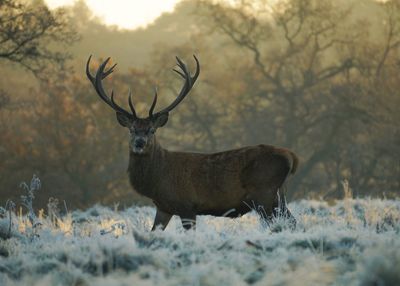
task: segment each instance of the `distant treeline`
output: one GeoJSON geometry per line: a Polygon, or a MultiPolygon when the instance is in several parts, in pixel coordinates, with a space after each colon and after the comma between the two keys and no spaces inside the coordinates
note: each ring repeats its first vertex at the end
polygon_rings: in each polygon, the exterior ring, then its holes
{"type": "Polygon", "coordinates": [[[132,88],[134,101],[140,114],[146,115],[152,98],[153,86],[158,86],[161,108],[175,97],[182,83],[172,70],[176,54],[191,64],[192,54],[196,54],[201,62],[201,75],[192,92],[171,115],[169,123],[158,135],[163,146],[175,150],[210,152],[254,144],[268,144],[289,147],[300,156],[300,168],[288,185],[288,195],[293,199],[308,197],[332,199],[342,196],[342,180],[348,180],[355,196],[398,196],[400,188],[400,1],[385,1],[288,0],[269,6],[269,1],[243,0],[232,6],[220,1],[185,1],[176,7],[175,12],[161,16],[152,26],[136,31],[123,31],[104,26],[92,17],[81,1],[67,10],[49,11],[40,0],[29,6],[10,0],[0,2],[0,12],[7,16],[0,20],[0,70],[0,184],[1,202],[19,195],[18,183],[30,179],[34,172],[41,178],[43,189],[37,193],[36,203],[43,208],[50,197],[56,197],[72,207],[84,207],[97,202],[130,204],[143,199],[133,193],[127,180],[128,135],[118,125],[114,113],[96,96],[83,72],[87,57],[92,52],[97,60],[110,56],[123,66],[105,81],[107,89],[113,88],[119,104],[127,104],[127,91],[132,88]],[[36,13],[37,18],[22,17],[16,25],[11,25],[20,11],[36,13]],[[30,32],[38,34],[31,46],[25,46],[30,32]],[[26,78],[22,83],[15,78],[26,78]],[[36,33],[40,27],[44,33],[36,33]]]}

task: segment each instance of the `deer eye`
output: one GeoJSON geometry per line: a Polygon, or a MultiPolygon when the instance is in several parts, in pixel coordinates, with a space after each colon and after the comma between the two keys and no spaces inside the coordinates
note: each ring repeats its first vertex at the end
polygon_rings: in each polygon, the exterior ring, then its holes
{"type": "Polygon", "coordinates": [[[156,130],[155,128],[150,128],[149,131],[151,134],[154,134],[156,130]]]}

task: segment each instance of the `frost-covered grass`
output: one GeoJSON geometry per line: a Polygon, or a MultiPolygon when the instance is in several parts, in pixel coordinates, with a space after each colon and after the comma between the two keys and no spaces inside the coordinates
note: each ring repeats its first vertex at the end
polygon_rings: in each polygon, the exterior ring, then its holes
{"type": "Polygon", "coordinates": [[[200,215],[196,231],[184,231],[178,218],[174,217],[166,231],[149,232],[156,211],[150,207],[133,207],[119,211],[100,206],[95,206],[85,211],[75,211],[62,216],[50,208],[51,216],[40,212],[34,230],[28,216],[12,214],[12,230],[9,234],[9,212],[3,212],[0,222],[0,261],[0,285],[218,285],[400,285],[400,201],[368,199],[347,199],[330,206],[325,202],[303,200],[289,205],[298,222],[296,231],[291,231],[284,220],[279,219],[269,228],[262,224],[254,212],[238,219],[218,218],[200,215]],[[270,232],[279,228],[282,232],[270,232]]]}

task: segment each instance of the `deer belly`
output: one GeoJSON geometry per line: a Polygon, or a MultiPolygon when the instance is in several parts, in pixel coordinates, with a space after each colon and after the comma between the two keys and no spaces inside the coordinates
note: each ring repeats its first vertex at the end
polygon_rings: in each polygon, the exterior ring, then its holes
{"type": "Polygon", "coordinates": [[[221,207],[205,209],[202,210],[197,212],[198,215],[207,215],[218,216],[234,218],[245,214],[251,211],[251,208],[242,202],[242,203],[233,207],[227,208],[226,206],[225,208],[221,207]]]}
{"type": "Polygon", "coordinates": [[[232,210],[241,208],[245,199],[246,195],[246,190],[240,187],[229,184],[224,184],[222,182],[220,186],[215,186],[201,189],[197,191],[196,200],[192,201],[198,214],[213,215],[220,216],[232,211],[232,210]]]}

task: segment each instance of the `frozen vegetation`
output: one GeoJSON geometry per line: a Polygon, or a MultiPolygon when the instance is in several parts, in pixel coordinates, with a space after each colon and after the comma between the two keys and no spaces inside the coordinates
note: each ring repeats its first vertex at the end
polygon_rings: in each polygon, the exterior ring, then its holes
{"type": "Polygon", "coordinates": [[[24,216],[10,202],[0,211],[0,285],[220,285],[400,285],[400,201],[371,199],[346,199],[331,205],[321,201],[298,201],[289,205],[298,222],[296,230],[292,231],[284,220],[277,218],[271,226],[263,225],[254,211],[238,219],[220,218],[200,216],[196,231],[184,231],[178,218],[174,217],[166,231],[149,232],[156,211],[150,207],[132,207],[122,210],[96,206],[84,211],[75,211],[61,214],[56,200],[51,199],[47,210],[32,213],[30,195],[33,199],[32,190],[41,186],[25,186],[26,195],[23,199],[28,213],[24,216]]]}

